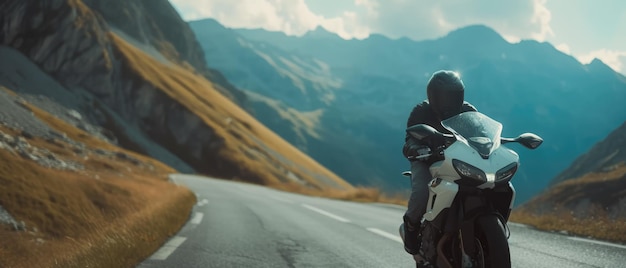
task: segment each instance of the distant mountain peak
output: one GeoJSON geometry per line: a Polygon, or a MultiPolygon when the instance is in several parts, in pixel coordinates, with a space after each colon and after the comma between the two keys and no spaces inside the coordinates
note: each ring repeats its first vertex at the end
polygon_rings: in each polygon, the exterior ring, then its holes
{"type": "Polygon", "coordinates": [[[304,37],[323,38],[336,38],[340,37],[336,34],[327,30],[327,29],[320,25],[319,25],[314,29],[312,30],[307,32],[304,36],[304,37]]]}
{"type": "Polygon", "coordinates": [[[206,25],[217,26],[221,28],[226,28],[226,27],[216,20],[212,18],[202,18],[204,19],[192,20],[187,23],[192,24],[202,24],[206,25]]]}
{"type": "Polygon", "coordinates": [[[597,58],[594,58],[591,62],[587,64],[588,67],[592,69],[604,70],[608,70],[609,68],[612,72],[613,71],[612,68],[607,65],[601,60],[597,58]]]}
{"type": "MultiPolygon", "coordinates": [[[[369,35],[367,39],[376,40],[391,40],[390,38],[382,34],[374,33],[373,33],[369,35]]],[[[408,39],[407,37],[406,39],[408,39]]]]}
{"type": "Polygon", "coordinates": [[[450,32],[445,38],[448,39],[476,40],[487,41],[505,41],[501,35],[491,28],[487,26],[479,24],[475,24],[477,25],[472,25],[456,29],[450,32]]]}

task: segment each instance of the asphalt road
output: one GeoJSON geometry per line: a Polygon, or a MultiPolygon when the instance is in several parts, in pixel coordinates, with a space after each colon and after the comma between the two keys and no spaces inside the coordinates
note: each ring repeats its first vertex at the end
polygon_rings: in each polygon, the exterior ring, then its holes
{"type": "MultiPolygon", "coordinates": [[[[198,203],[194,208],[188,223],[156,252],[137,267],[360,267],[415,267],[411,256],[405,253],[397,232],[404,210],[399,206],[380,204],[364,204],[298,195],[255,185],[184,175],[173,175],[175,181],[192,189],[198,197],[198,203]]],[[[519,224],[510,224],[511,236],[509,240],[513,267],[626,267],[626,246],[538,231],[519,224]]]]}

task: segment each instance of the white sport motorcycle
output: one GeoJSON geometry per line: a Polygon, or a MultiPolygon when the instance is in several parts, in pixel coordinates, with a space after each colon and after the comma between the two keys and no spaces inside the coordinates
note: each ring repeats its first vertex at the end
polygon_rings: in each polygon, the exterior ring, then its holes
{"type": "MultiPolygon", "coordinates": [[[[479,112],[472,111],[459,114],[441,122],[442,126],[453,134],[444,134],[425,124],[420,124],[409,127],[406,131],[413,137],[427,144],[444,144],[417,158],[435,157],[436,161],[429,167],[433,178],[429,184],[429,197],[426,211],[421,224],[422,243],[421,250],[427,262],[436,267],[491,267],[496,268],[511,267],[506,224],[513,205],[515,190],[510,181],[519,167],[519,155],[501,144],[512,142],[517,142],[530,149],[536,149],[544,140],[533,133],[524,133],[515,138],[501,138],[502,124],[479,112]]],[[[410,176],[408,171],[403,175],[410,176]]]]}

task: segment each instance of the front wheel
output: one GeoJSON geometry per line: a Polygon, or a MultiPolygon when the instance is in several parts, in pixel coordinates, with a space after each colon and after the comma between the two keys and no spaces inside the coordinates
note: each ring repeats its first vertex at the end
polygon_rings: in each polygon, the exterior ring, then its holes
{"type": "Polygon", "coordinates": [[[482,264],[478,267],[495,268],[506,268],[511,267],[510,252],[504,225],[496,215],[485,215],[478,218],[476,222],[476,237],[480,245],[480,250],[482,256],[478,256],[478,262],[482,264]]]}

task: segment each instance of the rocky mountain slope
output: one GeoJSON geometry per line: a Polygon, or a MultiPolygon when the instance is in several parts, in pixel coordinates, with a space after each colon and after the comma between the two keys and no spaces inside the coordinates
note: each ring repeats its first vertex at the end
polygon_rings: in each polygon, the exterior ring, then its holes
{"type": "Polygon", "coordinates": [[[549,181],[565,169],[579,155],[583,153],[626,119],[626,108],[620,102],[626,98],[626,78],[597,60],[585,65],[559,51],[550,44],[527,40],[512,44],[488,27],[477,25],[458,29],[441,38],[429,40],[390,39],[379,34],[362,40],[345,40],[320,28],[298,37],[256,29],[227,29],[212,19],[189,22],[204,50],[208,65],[219,70],[234,84],[246,92],[251,106],[247,106],[262,122],[354,185],[373,185],[389,190],[406,189],[406,183],[397,174],[408,167],[400,152],[408,114],[413,106],[425,98],[425,86],[430,75],[438,69],[452,69],[460,72],[467,88],[466,99],[483,112],[504,124],[503,135],[514,136],[524,132],[535,132],[546,140],[539,150],[529,151],[520,146],[511,145],[520,155],[522,163],[515,180],[519,203],[525,201],[546,187],[549,181]]]}
{"type": "Polygon", "coordinates": [[[603,140],[594,145],[588,152],[580,156],[563,172],[552,181],[551,186],[522,206],[515,213],[515,219],[547,230],[566,231],[581,235],[590,236],[602,239],[626,243],[626,189],[626,155],[623,151],[626,146],[626,122],[611,133],[603,140]]]}
{"type": "Polygon", "coordinates": [[[0,14],[3,32],[0,44],[16,51],[14,58],[20,58],[18,66],[29,65],[22,60],[31,61],[54,81],[55,86],[42,89],[28,70],[6,67],[0,82],[20,94],[41,94],[62,105],[67,105],[79,112],[93,125],[101,127],[122,146],[161,160],[182,172],[198,172],[224,178],[243,180],[266,184],[295,184],[318,189],[328,188],[347,189],[353,187],[266,128],[238,106],[246,101],[242,94],[231,85],[217,72],[207,67],[193,34],[167,0],[130,2],[122,1],[111,2],[68,0],[41,2],[6,1],[2,3],[0,14]]]}
{"type": "Polygon", "coordinates": [[[563,172],[551,182],[552,186],[545,191],[526,206],[530,208],[549,207],[553,204],[557,206],[579,211],[573,214],[583,217],[590,212],[589,208],[593,206],[610,214],[612,218],[626,218],[626,171],[626,155],[623,150],[626,146],[626,121],[621,126],[613,131],[603,140],[594,145],[588,152],[580,156],[563,172]]]}
{"type": "MultiPolygon", "coordinates": [[[[176,170],[153,159],[116,146],[108,139],[97,134],[101,131],[95,126],[89,125],[76,110],[66,108],[43,96],[20,95],[0,85],[0,160],[3,164],[0,168],[0,252],[0,267],[132,267],[150,254],[185,223],[196,200],[192,192],[169,182],[167,176],[176,170]],[[49,113],[38,107],[43,107],[56,113],[49,113]]],[[[46,80],[46,75],[30,77],[46,80]]]]}
{"type": "Polygon", "coordinates": [[[604,139],[597,143],[587,152],[579,157],[567,168],[551,181],[551,186],[565,181],[571,179],[579,178],[589,173],[599,173],[612,171],[618,167],[626,162],[626,122],[613,131],[604,139]]]}

